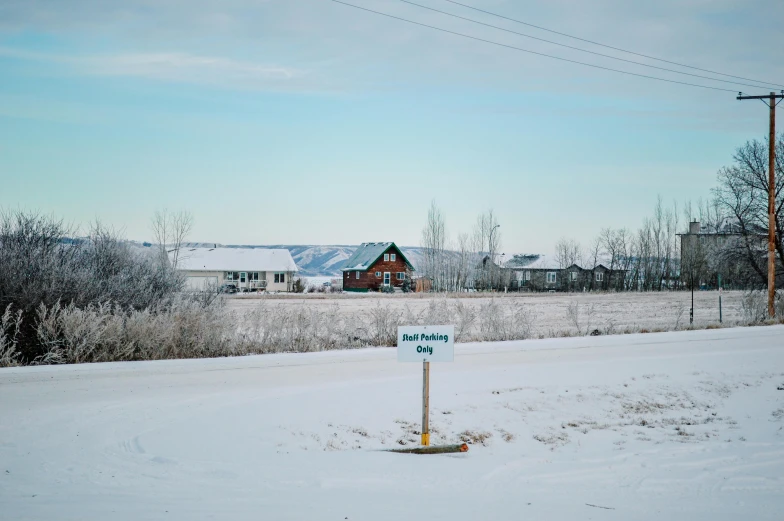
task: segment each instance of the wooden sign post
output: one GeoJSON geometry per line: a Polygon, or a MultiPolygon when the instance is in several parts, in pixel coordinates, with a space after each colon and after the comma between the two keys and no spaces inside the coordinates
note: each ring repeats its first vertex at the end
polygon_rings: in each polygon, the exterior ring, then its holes
{"type": "Polygon", "coordinates": [[[430,362],[454,362],[454,326],[402,326],[398,328],[398,362],[423,362],[422,426],[421,443],[424,447],[429,445],[429,404],[430,362]]]}
{"type": "Polygon", "coordinates": [[[429,384],[430,362],[424,360],[423,365],[423,387],[422,410],[422,426],[421,443],[424,447],[429,445],[429,384]]]}

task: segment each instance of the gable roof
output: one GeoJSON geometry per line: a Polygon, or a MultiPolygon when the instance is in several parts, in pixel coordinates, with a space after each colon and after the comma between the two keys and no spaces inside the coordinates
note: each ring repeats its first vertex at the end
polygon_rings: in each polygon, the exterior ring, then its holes
{"type": "Polygon", "coordinates": [[[555,259],[542,254],[517,254],[519,255],[514,255],[504,263],[503,267],[513,270],[557,270],[561,269],[560,265],[555,259]]]}
{"type": "Polygon", "coordinates": [[[410,269],[414,271],[413,265],[411,263],[397,246],[392,242],[378,242],[376,243],[362,243],[348,260],[343,265],[342,271],[366,271],[386,252],[393,247],[410,269]]]}
{"type": "MultiPolygon", "coordinates": [[[[231,248],[220,247],[216,248],[180,248],[177,270],[223,271],[276,271],[280,272],[293,271],[299,271],[288,249],[244,248],[231,248]]],[[[170,258],[173,252],[169,252],[170,258]]]]}

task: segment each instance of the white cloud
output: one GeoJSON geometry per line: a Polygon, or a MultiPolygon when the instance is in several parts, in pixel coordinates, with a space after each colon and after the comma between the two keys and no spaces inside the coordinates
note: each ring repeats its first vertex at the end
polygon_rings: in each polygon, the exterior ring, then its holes
{"type": "Polygon", "coordinates": [[[180,52],[127,53],[82,56],[42,53],[0,46],[0,56],[23,60],[44,62],[64,65],[80,73],[109,76],[133,76],[167,81],[247,88],[285,88],[286,84],[304,77],[306,73],[298,69],[268,65],[219,57],[197,55],[180,52]]]}

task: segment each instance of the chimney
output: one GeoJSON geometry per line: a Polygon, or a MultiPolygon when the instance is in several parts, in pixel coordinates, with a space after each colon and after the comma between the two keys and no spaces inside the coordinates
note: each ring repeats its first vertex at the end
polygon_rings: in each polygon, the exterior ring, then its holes
{"type": "Polygon", "coordinates": [[[699,234],[701,229],[701,226],[699,221],[694,221],[689,223],[689,234],[699,234]]]}

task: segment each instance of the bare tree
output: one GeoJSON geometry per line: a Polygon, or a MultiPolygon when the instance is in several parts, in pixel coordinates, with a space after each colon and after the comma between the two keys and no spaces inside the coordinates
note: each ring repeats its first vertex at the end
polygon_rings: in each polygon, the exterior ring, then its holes
{"type": "MultiPolygon", "coordinates": [[[[725,253],[735,262],[745,267],[747,282],[752,282],[759,287],[767,286],[766,236],[768,228],[768,142],[753,140],[738,148],[734,156],[735,165],[721,169],[718,174],[719,186],[714,189],[715,202],[718,208],[729,214],[737,227],[742,239],[732,243],[725,253]]],[[[784,265],[784,245],[782,240],[784,223],[784,132],[778,136],[775,144],[776,148],[774,218],[776,222],[776,233],[774,239],[774,246],[780,265],[784,265]]],[[[784,285],[784,274],[778,268],[776,283],[777,288],[784,285]]]]}
{"type": "MultiPolygon", "coordinates": [[[[586,254],[586,258],[584,262],[584,268],[592,269],[592,275],[589,284],[589,289],[593,291],[596,281],[595,270],[599,263],[600,256],[604,254],[602,236],[600,235],[595,237],[586,254]]],[[[601,287],[604,284],[600,284],[601,287]]]]}
{"type": "Polygon", "coordinates": [[[501,238],[500,225],[493,209],[491,209],[478,216],[474,232],[474,240],[482,257],[480,277],[480,283],[483,288],[497,288],[500,284],[501,271],[498,265],[499,260],[498,255],[501,245],[501,238]]]}
{"type": "Polygon", "coordinates": [[[424,268],[425,275],[431,279],[433,291],[442,291],[446,290],[445,269],[445,254],[447,241],[445,219],[443,212],[438,207],[434,199],[428,211],[427,223],[422,232],[422,246],[424,250],[424,268]]]}
{"type": "Polygon", "coordinates": [[[560,269],[564,269],[574,264],[578,264],[582,257],[582,249],[579,243],[572,239],[562,238],[555,244],[555,257],[560,269]]]}
{"type": "Polygon", "coordinates": [[[165,209],[156,211],[151,221],[151,225],[155,241],[158,245],[160,249],[161,257],[162,262],[171,262],[172,268],[176,269],[180,258],[180,251],[183,243],[191,231],[193,226],[193,217],[188,211],[181,211],[174,213],[165,209]]]}

